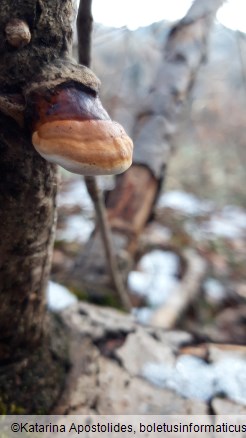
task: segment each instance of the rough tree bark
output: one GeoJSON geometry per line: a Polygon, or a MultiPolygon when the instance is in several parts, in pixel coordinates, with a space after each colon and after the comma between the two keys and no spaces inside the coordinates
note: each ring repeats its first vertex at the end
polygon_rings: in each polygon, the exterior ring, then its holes
{"type": "Polygon", "coordinates": [[[84,72],[67,60],[72,40],[71,22],[74,9],[73,0],[54,0],[47,2],[40,0],[18,0],[14,2],[2,0],[0,14],[0,215],[1,238],[0,245],[0,413],[46,412],[50,409],[60,392],[65,373],[66,365],[64,361],[66,349],[57,324],[47,320],[45,305],[45,292],[49,274],[55,227],[57,179],[56,166],[48,163],[38,155],[31,143],[31,137],[25,113],[28,117],[28,104],[27,99],[29,88],[45,81],[51,81],[53,85],[75,78],[79,82],[83,82],[84,72]]]}
{"type": "MultiPolygon", "coordinates": [[[[132,137],[135,145],[133,164],[129,170],[116,178],[116,187],[106,196],[106,206],[111,227],[114,232],[114,241],[117,251],[119,265],[126,279],[128,273],[134,262],[138,245],[138,237],[153,213],[153,209],[165,176],[165,171],[172,148],[171,144],[172,138],[177,128],[180,113],[194,82],[197,73],[206,56],[208,37],[215,15],[223,0],[211,1],[196,0],[184,18],[171,29],[164,48],[164,56],[151,91],[143,100],[141,111],[136,119],[134,131],[132,137]]],[[[107,291],[112,287],[108,273],[102,246],[98,234],[95,232],[89,241],[83,253],[79,255],[72,270],[72,281],[77,287],[82,284],[93,295],[97,296],[99,291],[107,291]]]]}

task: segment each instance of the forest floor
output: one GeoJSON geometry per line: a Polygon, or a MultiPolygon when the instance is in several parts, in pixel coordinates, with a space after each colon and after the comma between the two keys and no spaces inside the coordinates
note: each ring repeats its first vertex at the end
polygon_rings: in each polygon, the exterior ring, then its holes
{"type": "Polygon", "coordinates": [[[133,316],[117,310],[81,302],[68,308],[61,313],[61,317],[71,336],[71,368],[66,381],[66,386],[53,412],[55,414],[66,414],[141,415],[145,414],[160,415],[204,415],[209,423],[209,415],[235,415],[246,414],[246,384],[245,373],[246,347],[205,342],[200,343],[188,332],[177,330],[166,331],[159,328],[139,325],[133,316]]]}
{"type": "MultiPolygon", "coordinates": [[[[200,264],[200,274],[195,285],[184,316],[178,317],[174,328],[187,330],[205,339],[236,344],[245,344],[246,336],[246,210],[237,206],[229,205],[219,208],[211,201],[200,200],[192,194],[179,191],[169,191],[161,195],[155,210],[155,217],[146,228],[139,243],[150,249],[138,262],[128,278],[128,288],[136,307],[133,311],[142,324],[153,320],[156,310],[164,307],[172,293],[182,294],[185,264],[200,264]]],[[[76,255],[87,241],[94,227],[94,213],[92,203],[81,178],[75,178],[71,180],[64,180],[58,200],[59,209],[57,233],[53,263],[52,280],[69,288],[69,280],[64,284],[64,274],[72,264],[76,255]]],[[[100,183],[103,188],[109,188],[112,184],[112,178],[102,178],[100,183]]]]}
{"type": "MultiPolygon", "coordinates": [[[[246,270],[246,210],[238,206],[226,205],[218,208],[213,201],[202,200],[190,193],[179,191],[168,191],[160,196],[153,219],[142,234],[140,242],[148,250],[129,274],[127,287],[134,306],[131,316],[107,307],[108,299],[100,306],[82,302],[76,304],[78,298],[69,291],[69,280],[65,273],[69,271],[77,254],[82,250],[94,227],[94,215],[92,203],[81,178],[63,179],[58,202],[59,212],[51,282],[48,292],[48,304],[52,311],[62,311],[62,318],[73,334],[72,371],[68,380],[65,401],[61,399],[56,409],[57,413],[98,413],[194,413],[199,414],[245,412],[246,376],[246,270]],[[181,300],[188,299],[181,307],[172,307],[174,302],[181,300]],[[168,326],[167,310],[175,313],[168,326]],[[83,357],[86,349],[89,358],[83,357]]],[[[110,177],[99,179],[100,186],[105,189],[112,187],[113,181],[110,177]]],[[[81,284],[81,291],[76,293],[80,298],[86,295],[81,284]]]]}

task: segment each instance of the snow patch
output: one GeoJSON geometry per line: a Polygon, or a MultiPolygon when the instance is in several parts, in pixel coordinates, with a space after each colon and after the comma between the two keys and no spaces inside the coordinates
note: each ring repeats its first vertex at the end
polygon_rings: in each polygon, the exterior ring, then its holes
{"type": "Polygon", "coordinates": [[[201,232],[203,236],[207,238],[210,236],[209,235],[221,237],[229,239],[233,239],[242,237],[243,233],[243,230],[236,224],[225,218],[221,215],[220,215],[212,217],[209,221],[202,223],[201,226],[201,232]]]}
{"type": "Polygon", "coordinates": [[[170,191],[161,195],[157,204],[157,207],[162,208],[170,208],[181,212],[188,215],[199,215],[207,213],[211,211],[213,203],[209,201],[201,201],[193,194],[180,191],[170,191]]]}
{"type": "Polygon", "coordinates": [[[59,311],[64,309],[74,304],[78,301],[77,297],[73,294],[65,287],[57,283],[50,281],[49,280],[47,291],[46,290],[47,305],[48,309],[52,311],[59,311]]]}
{"type": "MultiPolygon", "coordinates": [[[[216,236],[228,239],[233,239],[242,238],[246,237],[246,211],[243,209],[236,206],[226,206],[219,212],[213,213],[208,221],[201,223],[200,228],[197,228],[197,237],[200,238],[207,239],[210,237],[214,237],[216,236]]],[[[192,227],[190,230],[186,230],[192,232],[192,227]]]]}
{"type": "Polygon", "coordinates": [[[133,293],[140,295],[146,298],[147,303],[152,307],[156,307],[163,305],[176,286],[179,282],[175,275],[177,275],[179,267],[179,258],[175,253],[168,251],[154,250],[144,255],[139,262],[138,267],[139,271],[130,271],[128,278],[128,286],[133,293]]]}
{"type": "Polygon", "coordinates": [[[148,363],[143,366],[142,372],[142,376],[159,387],[172,389],[183,396],[189,398],[194,398],[207,401],[219,394],[223,394],[232,400],[239,403],[246,404],[246,365],[245,360],[237,358],[224,358],[213,364],[208,364],[201,359],[193,356],[183,355],[177,359],[175,366],[171,366],[163,363],[148,363]]]}
{"type": "MultiPolygon", "coordinates": [[[[65,190],[61,190],[58,194],[57,200],[58,204],[58,207],[67,207],[78,206],[85,210],[89,212],[94,212],[93,203],[87,190],[85,182],[83,178],[79,178],[73,180],[69,182],[65,190]]],[[[113,176],[109,175],[110,176],[97,176],[96,180],[99,187],[102,191],[107,190],[112,190],[115,186],[115,180],[113,176]]]]}
{"type": "Polygon", "coordinates": [[[88,240],[94,228],[94,221],[90,219],[86,218],[81,214],[72,215],[68,216],[64,225],[64,228],[57,230],[56,235],[56,240],[62,240],[62,241],[84,243],[88,240]]]}
{"type": "Polygon", "coordinates": [[[203,288],[206,296],[210,302],[215,303],[219,303],[225,299],[226,297],[226,292],[224,286],[216,279],[212,278],[208,278],[204,281],[203,286],[203,288]]]}
{"type": "Polygon", "coordinates": [[[246,211],[242,208],[231,205],[226,206],[220,211],[213,211],[215,208],[214,202],[201,200],[194,195],[193,194],[180,191],[170,191],[161,195],[157,204],[157,208],[170,208],[188,216],[192,216],[194,220],[188,221],[185,225],[186,231],[194,238],[198,240],[213,238],[217,236],[222,238],[233,239],[242,238],[246,236],[246,211]],[[210,214],[210,219],[199,224],[195,224],[195,217],[204,215],[205,214],[210,214]]]}
{"type": "Polygon", "coordinates": [[[94,211],[93,210],[93,204],[89,195],[87,191],[86,186],[84,181],[81,177],[80,179],[76,179],[70,182],[68,186],[66,191],[62,191],[58,193],[57,202],[59,207],[67,207],[78,206],[90,212],[94,211]]]}
{"type": "Polygon", "coordinates": [[[134,308],[133,307],[132,312],[138,322],[143,325],[147,325],[150,323],[152,315],[153,315],[153,310],[148,307],[144,307],[140,308],[134,308]]]}

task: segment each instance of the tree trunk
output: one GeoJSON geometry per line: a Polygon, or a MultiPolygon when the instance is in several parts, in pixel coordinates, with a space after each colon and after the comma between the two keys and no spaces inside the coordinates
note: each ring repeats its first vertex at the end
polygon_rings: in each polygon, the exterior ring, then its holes
{"type": "MultiPolygon", "coordinates": [[[[58,396],[65,369],[62,359],[64,349],[60,347],[60,353],[54,353],[58,346],[51,342],[52,334],[45,330],[47,319],[45,305],[45,292],[49,275],[55,228],[56,210],[57,172],[56,166],[49,163],[39,156],[32,145],[28,124],[25,119],[24,109],[27,104],[25,95],[26,90],[36,77],[36,82],[43,68],[51,64],[57,58],[62,59],[68,55],[72,38],[71,21],[73,9],[72,0],[44,2],[40,0],[25,0],[12,2],[2,0],[0,14],[0,169],[0,225],[1,229],[0,250],[0,407],[0,413],[31,412],[47,412],[58,396]],[[49,384],[50,390],[45,392],[49,384]]],[[[48,323],[49,328],[55,324],[48,323]]]]}

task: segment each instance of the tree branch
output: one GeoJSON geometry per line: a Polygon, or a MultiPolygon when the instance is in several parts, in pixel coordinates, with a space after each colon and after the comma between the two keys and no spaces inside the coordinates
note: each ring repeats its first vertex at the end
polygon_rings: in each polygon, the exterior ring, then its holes
{"type": "MultiPolygon", "coordinates": [[[[110,228],[106,213],[102,194],[97,182],[96,177],[92,176],[85,176],[85,181],[87,188],[93,202],[97,217],[100,231],[110,272],[111,278],[118,296],[125,310],[129,311],[131,308],[131,304],[129,298],[125,289],[123,281],[117,265],[117,261],[115,253],[113,249],[113,245],[110,228]]],[[[78,50],[79,62],[88,67],[90,65],[91,43],[92,19],[91,8],[92,0],[80,0],[77,22],[78,42],[78,50]]]]}
{"type": "Polygon", "coordinates": [[[78,12],[77,21],[78,47],[78,58],[80,63],[84,65],[89,67],[91,62],[91,36],[93,24],[93,19],[91,11],[92,0],[80,0],[79,8],[78,12]]]}

